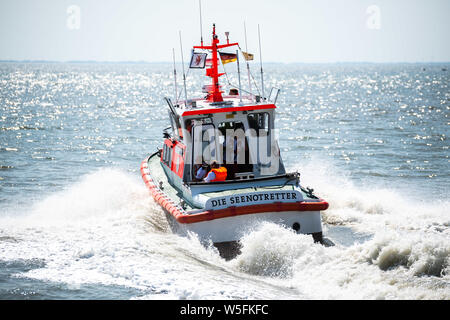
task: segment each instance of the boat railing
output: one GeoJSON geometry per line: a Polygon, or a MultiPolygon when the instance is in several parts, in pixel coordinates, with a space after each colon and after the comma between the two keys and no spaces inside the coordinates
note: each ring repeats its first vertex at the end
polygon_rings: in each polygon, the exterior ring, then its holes
{"type": "Polygon", "coordinates": [[[268,101],[273,103],[275,104],[277,100],[279,94],[281,90],[281,89],[273,87],[272,87],[270,92],[269,94],[268,101]]]}
{"type": "Polygon", "coordinates": [[[298,173],[285,173],[285,174],[257,177],[253,177],[245,179],[236,179],[221,181],[210,182],[198,181],[185,182],[187,185],[194,186],[216,185],[225,184],[244,183],[261,181],[270,180],[281,179],[285,179],[284,182],[286,184],[291,181],[295,184],[296,184],[299,178],[298,173]]]}

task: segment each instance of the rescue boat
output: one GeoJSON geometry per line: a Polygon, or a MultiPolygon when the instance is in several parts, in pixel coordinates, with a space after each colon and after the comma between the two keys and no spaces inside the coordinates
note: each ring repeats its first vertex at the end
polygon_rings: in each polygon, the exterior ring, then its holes
{"type": "Polygon", "coordinates": [[[315,242],[323,242],[321,212],[329,207],[327,202],[313,194],[313,189],[302,187],[299,172],[286,172],[275,135],[276,102],[279,90],[274,88],[269,96],[244,93],[241,87],[231,89],[226,96],[219,83],[219,63],[224,64],[224,58],[239,63],[239,51],[247,62],[250,55],[241,51],[238,43],[230,43],[227,35],[226,43],[221,44],[213,24],[211,45],[193,46],[190,68],[206,68],[206,76],[212,78],[212,84],[203,87],[204,97],[188,99],[179,100],[175,91],[175,103],[169,98],[165,98],[171,125],[163,131],[164,140],[162,147],[142,161],[140,168],[143,180],[155,202],[161,206],[174,233],[184,236],[195,233],[202,242],[214,244],[225,259],[238,254],[240,238],[259,222],[264,221],[280,224],[299,233],[312,235],[315,242]],[[210,176],[217,179],[209,180],[201,175],[200,168],[207,174],[217,172],[208,167],[214,160],[226,175],[220,179],[215,174],[210,176]],[[236,54],[224,51],[233,47],[238,47],[236,54]]]}

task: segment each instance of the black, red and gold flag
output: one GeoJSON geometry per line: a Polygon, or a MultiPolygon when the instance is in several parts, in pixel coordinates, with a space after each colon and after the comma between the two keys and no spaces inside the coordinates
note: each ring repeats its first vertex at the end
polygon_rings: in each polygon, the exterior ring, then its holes
{"type": "Polygon", "coordinates": [[[237,54],[229,53],[225,53],[219,52],[222,63],[223,64],[229,63],[232,62],[237,61],[237,54]]]}

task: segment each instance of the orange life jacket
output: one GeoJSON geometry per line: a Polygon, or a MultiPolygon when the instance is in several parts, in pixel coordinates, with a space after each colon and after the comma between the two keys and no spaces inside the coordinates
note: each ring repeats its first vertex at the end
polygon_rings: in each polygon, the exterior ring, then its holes
{"type": "Polygon", "coordinates": [[[227,169],[224,167],[220,167],[218,168],[214,168],[209,172],[213,172],[215,175],[215,179],[210,182],[221,181],[225,181],[227,176],[227,169]]]}

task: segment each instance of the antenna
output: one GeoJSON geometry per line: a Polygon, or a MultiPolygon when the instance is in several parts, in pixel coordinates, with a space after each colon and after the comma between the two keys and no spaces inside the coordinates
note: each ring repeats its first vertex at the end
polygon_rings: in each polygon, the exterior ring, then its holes
{"type": "Polygon", "coordinates": [[[179,31],[180,44],[181,52],[182,63],[183,71],[183,80],[184,84],[185,100],[185,108],[187,105],[187,96],[186,81],[186,77],[184,69],[183,49],[182,44],[181,35],[181,31],[179,31]]]}
{"type": "Polygon", "coordinates": [[[178,100],[177,87],[176,72],[175,55],[175,50],[173,47],[173,56],[174,72],[174,83],[175,99],[175,104],[178,105],[178,100]]]}
{"type": "MultiPolygon", "coordinates": [[[[246,60],[245,58],[247,67],[248,74],[249,90],[250,94],[250,98],[253,102],[252,86],[251,85],[250,70],[249,63],[247,59],[246,60]]],[[[244,29],[245,39],[246,53],[248,54],[247,38],[246,25],[244,20],[244,29]]]]}
{"type": "Polygon", "coordinates": [[[199,10],[200,16],[199,14],[200,18],[200,26],[201,40],[201,44],[203,47],[203,40],[202,25],[202,15],[201,4],[201,0],[199,0],[199,10]]]}
{"type": "Polygon", "coordinates": [[[260,58],[261,76],[262,97],[264,101],[265,99],[264,87],[263,72],[262,62],[261,47],[260,28],[259,24],[258,23],[258,32],[259,44],[260,58]]]}

